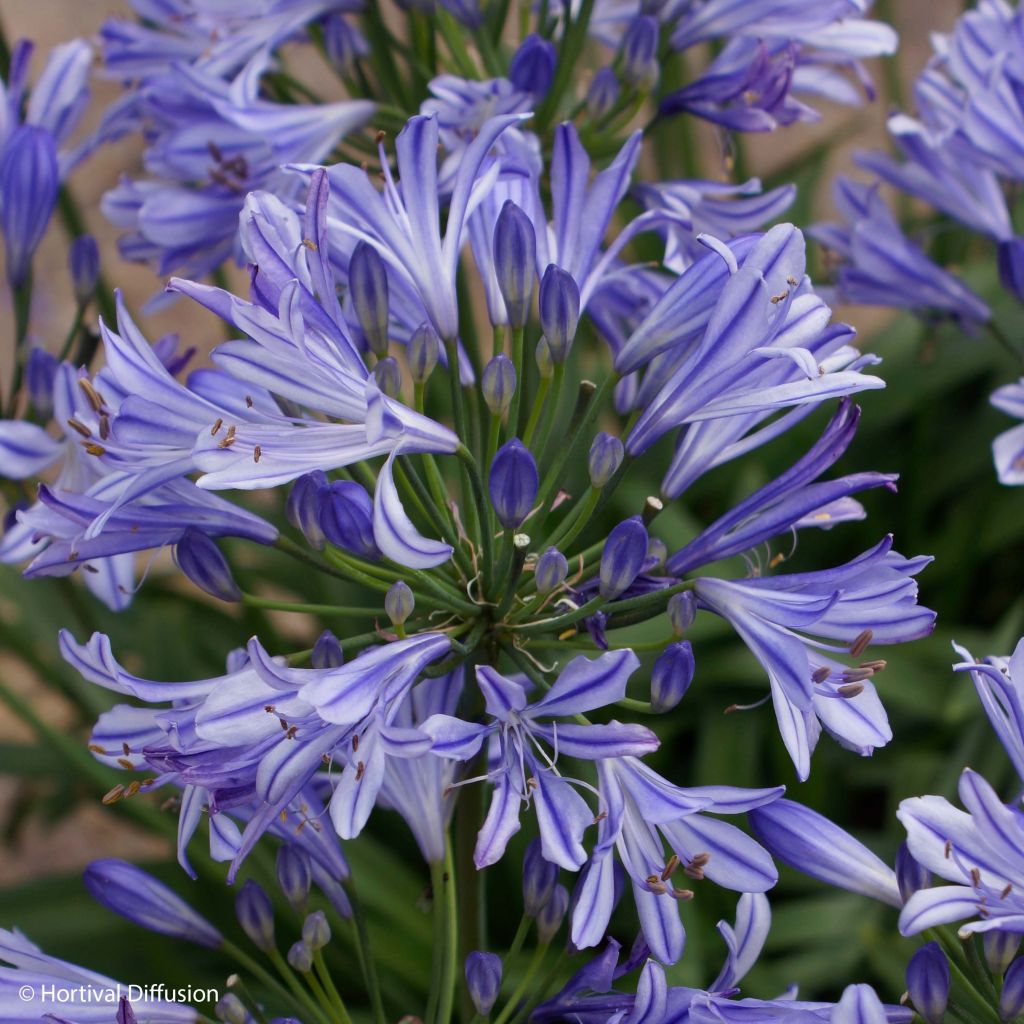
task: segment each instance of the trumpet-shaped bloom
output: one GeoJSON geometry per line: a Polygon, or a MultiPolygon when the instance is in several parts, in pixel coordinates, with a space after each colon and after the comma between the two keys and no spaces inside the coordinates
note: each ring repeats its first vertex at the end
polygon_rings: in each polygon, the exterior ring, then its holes
{"type": "MultiPolygon", "coordinates": [[[[1024,485],[1024,423],[1010,429],[999,435],[993,442],[993,455],[1000,482],[1010,485],[1024,485]]],[[[1007,385],[996,390],[991,397],[992,404],[1002,411],[1016,418],[1024,419],[1024,379],[1014,384],[1007,385]]]]}

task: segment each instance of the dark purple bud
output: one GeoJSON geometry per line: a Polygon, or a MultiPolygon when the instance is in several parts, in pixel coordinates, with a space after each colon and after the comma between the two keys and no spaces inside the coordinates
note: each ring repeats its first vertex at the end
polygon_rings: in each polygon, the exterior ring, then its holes
{"type": "Polygon", "coordinates": [[[611,111],[618,101],[620,93],[620,87],[618,79],[612,67],[606,67],[596,73],[587,92],[586,101],[587,112],[594,119],[602,118],[611,111]]]}
{"type": "Polygon", "coordinates": [[[17,288],[24,283],[29,273],[33,255],[44,234],[55,205],[59,188],[59,173],[55,140],[48,130],[30,125],[23,125],[15,130],[7,140],[0,166],[0,226],[6,245],[7,275],[12,288],[17,288]]]}
{"type": "Polygon", "coordinates": [[[546,379],[553,377],[554,371],[554,360],[553,360],[550,347],[547,342],[546,338],[542,335],[539,340],[535,349],[535,361],[539,371],[541,378],[546,379]]]}
{"type": "Polygon", "coordinates": [[[229,993],[223,995],[216,1003],[214,1009],[215,1017],[226,1024],[247,1024],[251,1019],[241,1000],[233,993],[229,993]]]}
{"type": "Polygon", "coordinates": [[[618,524],[610,533],[603,549],[600,565],[600,582],[599,593],[606,600],[611,600],[627,590],[640,572],[646,558],[648,542],[648,533],[640,517],[633,517],[618,524]]]}
{"type": "Polygon", "coordinates": [[[287,842],[278,849],[276,864],[278,883],[289,903],[297,912],[304,913],[307,904],[312,878],[312,869],[309,856],[301,847],[287,842]]]}
{"type": "Polygon", "coordinates": [[[386,356],[388,349],[389,294],[386,268],[378,252],[369,243],[359,242],[353,252],[349,265],[349,283],[353,307],[370,349],[378,356],[386,356]]]}
{"type": "Polygon", "coordinates": [[[914,1008],[930,1024],[941,1024],[947,1005],[950,983],[950,969],[946,956],[937,942],[928,942],[915,952],[908,965],[906,974],[907,990],[914,1008]]]}
{"type": "Polygon", "coordinates": [[[564,555],[554,547],[549,547],[537,560],[534,574],[537,591],[540,595],[545,596],[553,591],[564,582],[568,573],[568,562],[564,555]]]}
{"type": "Polygon", "coordinates": [[[657,82],[659,70],[657,56],[659,36],[659,27],[657,19],[648,15],[640,15],[632,19],[623,38],[621,50],[623,78],[631,86],[644,90],[649,89],[657,82]]]}
{"type": "Polygon", "coordinates": [[[550,900],[558,880],[558,866],[544,859],[542,852],[542,845],[540,839],[534,839],[527,846],[523,864],[523,889],[524,911],[528,917],[535,918],[550,900]]]}
{"type": "Polygon", "coordinates": [[[656,660],[652,668],[651,685],[651,704],[654,711],[660,713],[666,712],[677,706],[685,695],[693,680],[695,667],[694,657],[691,644],[687,641],[681,641],[668,645],[656,660]]]}
{"type": "Polygon", "coordinates": [[[491,466],[489,478],[489,492],[492,505],[501,524],[507,528],[518,528],[525,520],[530,512],[539,488],[539,478],[536,463],[532,454],[518,438],[513,438],[498,449],[491,466]]]}
{"type": "Polygon", "coordinates": [[[499,416],[507,410],[515,393],[517,382],[516,372],[512,361],[503,354],[499,354],[488,362],[481,375],[481,389],[484,400],[492,415],[499,416]]]}
{"type": "Polygon", "coordinates": [[[559,884],[554,888],[551,897],[541,909],[536,918],[538,940],[542,946],[551,942],[559,930],[567,912],[569,903],[569,893],[566,887],[559,884]]]}
{"type": "Polygon", "coordinates": [[[301,531],[310,545],[319,551],[324,545],[324,535],[320,525],[320,508],[319,491],[327,487],[328,481],[326,474],[320,470],[315,470],[297,478],[291,489],[286,504],[285,513],[288,520],[293,526],[301,531]]]}
{"type": "Polygon", "coordinates": [[[242,599],[242,593],[234,579],[227,561],[214,541],[198,530],[188,527],[174,548],[174,559],[178,567],[194,584],[207,593],[225,602],[236,602],[242,599]]]}
{"type": "Polygon", "coordinates": [[[556,60],[556,49],[554,43],[532,32],[523,41],[510,62],[508,76],[517,90],[530,93],[539,98],[546,95],[552,83],[556,60]]]}
{"type": "Polygon", "coordinates": [[[324,912],[318,910],[308,915],[302,925],[302,939],[314,952],[329,944],[331,937],[331,931],[324,912]]]}
{"type": "Polygon", "coordinates": [[[401,371],[397,360],[393,357],[388,356],[379,360],[373,368],[373,375],[378,388],[386,395],[392,398],[398,398],[401,392],[401,371]]]}
{"type": "Polygon", "coordinates": [[[355,481],[340,480],[332,482],[318,491],[319,522],[322,532],[331,543],[362,558],[375,560],[381,556],[373,534],[373,501],[364,487],[355,481]]]}
{"type": "Polygon", "coordinates": [[[99,276],[100,264],[99,250],[95,238],[89,234],[76,237],[69,248],[69,266],[76,299],[79,305],[84,305],[93,297],[99,276]]]}
{"type": "Polygon", "coordinates": [[[324,630],[314,645],[311,656],[311,667],[320,670],[330,668],[340,667],[344,662],[343,650],[340,643],[331,630],[324,630]]]}
{"type": "Polygon", "coordinates": [[[121,996],[119,1002],[118,1009],[115,1015],[115,1024],[137,1024],[137,1019],[135,1014],[127,997],[121,996]]]}
{"type": "Polygon", "coordinates": [[[895,870],[900,896],[904,903],[917,891],[930,887],[931,883],[931,873],[915,860],[910,853],[908,845],[905,841],[900,846],[897,852],[895,864],[895,870]]]}
{"type": "Polygon", "coordinates": [[[619,438],[604,432],[595,435],[590,449],[588,461],[588,466],[591,483],[593,487],[599,489],[604,487],[612,478],[622,463],[624,456],[624,446],[619,438]]]}
{"type": "Polygon", "coordinates": [[[385,595],[384,602],[385,611],[394,626],[402,625],[412,613],[415,607],[415,599],[412,591],[404,581],[399,580],[392,584],[385,595]]]}
{"type": "Polygon", "coordinates": [[[493,243],[494,266],[499,290],[504,301],[509,324],[514,328],[524,327],[529,317],[535,278],[536,242],[534,227],[528,215],[513,201],[507,200],[501,209],[494,228],[493,243]]]}
{"type": "Polygon", "coordinates": [[[271,902],[262,887],[253,880],[249,879],[243,884],[236,897],[235,909],[237,918],[243,930],[256,947],[267,954],[275,950],[274,920],[271,902]]]}
{"type": "Polygon", "coordinates": [[[685,591],[673,595],[669,600],[667,607],[668,618],[674,633],[678,636],[682,636],[692,625],[696,617],[697,607],[696,597],[692,591],[685,591]]]}
{"type": "Polygon", "coordinates": [[[465,973],[467,986],[474,1008],[481,1017],[486,1017],[494,1005],[500,992],[502,977],[502,963],[500,957],[495,954],[475,950],[467,955],[465,963],[465,973]]]}
{"type": "Polygon", "coordinates": [[[219,948],[224,940],[215,928],[166,886],[141,869],[125,861],[111,858],[93,861],[86,869],[83,875],[84,884],[92,897],[109,910],[144,928],[165,935],[186,940],[211,949],[219,948]]]}
{"type": "Polygon", "coordinates": [[[613,393],[613,402],[615,410],[619,415],[626,416],[634,409],[639,389],[639,376],[634,372],[622,378],[615,386],[613,393]]]}
{"type": "Polygon", "coordinates": [[[1015,960],[1009,967],[1004,976],[999,1002],[999,1015],[1003,1021],[1013,1020],[1024,1015],[1024,957],[1015,960]]]}
{"type": "Polygon", "coordinates": [[[563,363],[567,358],[577,330],[580,313],[580,297],[578,285],[572,275],[554,264],[550,264],[545,271],[540,284],[539,306],[541,325],[554,363],[563,363]]]}
{"type": "Polygon", "coordinates": [[[438,361],[441,347],[439,337],[431,324],[424,322],[413,333],[409,341],[407,349],[407,357],[412,378],[415,383],[424,383],[431,375],[438,361]]]}
{"type": "Polygon", "coordinates": [[[59,364],[56,358],[44,349],[36,347],[30,350],[26,363],[25,376],[26,385],[32,405],[43,417],[51,417],[53,410],[53,393],[55,376],[59,364]]]}
{"type": "Polygon", "coordinates": [[[1016,955],[1021,943],[1021,934],[1000,930],[992,930],[983,933],[982,940],[986,961],[992,973],[1001,977],[1016,955]]]}
{"type": "Polygon", "coordinates": [[[305,942],[300,940],[294,943],[289,949],[287,955],[288,964],[295,970],[301,974],[308,974],[313,968],[313,951],[305,942]]]}

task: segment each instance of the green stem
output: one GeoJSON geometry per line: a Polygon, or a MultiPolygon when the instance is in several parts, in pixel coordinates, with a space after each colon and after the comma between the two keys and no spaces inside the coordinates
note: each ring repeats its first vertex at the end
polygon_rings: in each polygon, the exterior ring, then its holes
{"type": "Polygon", "coordinates": [[[524,359],[524,328],[515,328],[512,333],[512,351],[511,358],[516,374],[516,388],[512,398],[506,425],[506,440],[517,435],[523,391],[525,386],[524,359]]]}
{"type": "Polygon", "coordinates": [[[322,950],[316,949],[313,955],[313,959],[315,971],[321,982],[326,993],[328,1001],[344,1024],[352,1024],[351,1018],[335,985],[323,957],[322,950]]]}
{"type": "Polygon", "coordinates": [[[446,841],[445,860],[430,864],[435,920],[434,983],[436,990],[431,992],[431,999],[435,1004],[434,1014],[429,1020],[429,1024],[449,1024],[453,1007],[458,956],[458,929],[454,866],[450,841],[446,841]]]}
{"type": "Polygon", "coordinates": [[[564,32],[555,74],[551,87],[535,118],[535,130],[542,136],[556,117],[565,91],[573,80],[579,56],[586,41],[588,25],[595,5],[595,0],[583,0],[577,18],[566,28],[564,32]]]}
{"type": "Polygon", "coordinates": [[[356,953],[370,998],[375,1024],[385,1024],[386,1020],[380,983],[376,968],[376,963],[372,953],[370,939],[361,905],[355,887],[352,877],[342,883],[352,908],[351,925],[354,933],[356,953]]]}
{"type": "Polygon", "coordinates": [[[329,1024],[329,1018],[322,1008],[311,998],[302,986],[298,978],[283,957],[278,949],[274,948],[267,953],[270,960],[292,994],[322,1024],[329,1024]]]}
{"type": "Polygon", "coordinates": [[[242,603],[251,607],[295,613],[330,616],[372,618],[379,610],[366,606],[357,607],[347,606],[338,606],[326,604],[317,604],[295,603],[259,597],[248,593],[242,593],[242,603]]]}
{"type": "Polygon", "coordinates": [[[298,994],[286,988],[256,960],[238,946],[228,940],[224,940],[221,947],[223,951],[265,985],[290,1004],[306,1009],[312,1007],[314,1017],[322,1022],[326,1022],[326,1018],[317,1006],[309,998],[299,985],[298,994]]]}
{"type": "Polygon", "coordinates": [[[519,983],[493,1024],[505,1024],[515,1011],[523,997],[529,989],[534,977],[543,963],[549,948],[549,944],[542,944],[535,949],[531,962],[519,983]]]}

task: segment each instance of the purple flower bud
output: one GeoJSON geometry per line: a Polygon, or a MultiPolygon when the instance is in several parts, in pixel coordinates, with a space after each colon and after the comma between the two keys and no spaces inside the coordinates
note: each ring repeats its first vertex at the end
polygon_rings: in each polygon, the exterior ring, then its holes
{"type": "Polygon", "coordinates": [[[546,339],[542,334],[535,349],[535,361],[539,371],[541,378],[546,379],[553,377],[554,371],[554,361],[552,358],[551,350],[546,339]]]}
{"type": "Polygon", "coordinates": [[[538,558],[534,572],[537,591],[542,597],[552,592],[564,581],[568,573],[568,562],[564,555],[554,547],[550,547],[538,558]]]}
{"type": "Polygon", "coordinates": [[[30,125],[23,125],[15,130],[7,140],[0,166],[0,226],[6,245],[7,275],[12,288],[17,288],[24,283],[29,273],[33,255],[45,232],[56,202],[59,186],[59,173],[55,139],[48,130],[30,125]]]}
{"type": "Polygon", "coordinates": [[[941,1024],[947,1006],[950,984],[950,969],[946,956],[937,942],[928,942],[916,951],[908,964],[906,976],[908,994],[915,1009],[929,1024],[941,1024]]]}
{"type": "Polygon", "coordinates": [[[558,866],[544,859],[542,852],[542,845],[540,839],[534,839],[528,844],[523,863],[523,889],[524,911],[528,917],[535,918],[550,900],[558,880],[558,866]]]}
{"type": "Polygon", "coordinates": [[[1020,300],[1024,301],[1024,236],[1019,236],[1010,240],[1000,242],[997,252],[997,261],[1000,280],[1004,288],[1020,300]]]}
{"type": "Polygon", "coordinates": [[[615,386],[613,393],[613,402],[615,410],[619,415],[626,416],[634,409],[639,389],[639,375],[635,372],[624,376],[615,386]]]}
{"type": "Polygon", "coordinates": [[[659,713],[667,712],[678,705],[688,690],[694,677],[695,663],[691,644],[687,641],[680,641],[667,646],[655,662],[652,669],[651,684],[651,703],[653,710],[659,713]]]}
{"type": "Polygon", "coordinates": [[[174,559],[178,567],[194,584],[207,593],[225,602],[238,602],[243,594],[234,579],[227,561],[213,540],[198,530],[188,527],[174,548],[174,559]]]}
{"type": "Polygon", "coordinates": [[[497,450],[491,466],[489,478],[489,492],[492,505],[502,525],[507,528],[516,528],[524,522],[531,509],[539,488],[539,476],[533,455],[518,438],[513,438],[497,450]]]}
{"type": "Polygon", "coordinates": [[[982,934],[983,947],[987,963],[992,973],[998,976],[1002,976],[1016,955],[1021,943],[1021,934],[1002,930],[991,930],[982,934]]]}
{"type": "Polygon", "coordinates": [[[1015,960],[1009,967],[1004,976],[999,1002],[999,1015],[1003,1021],[1009,1021],[1024,1015],[1024,957],[1015,960]]]}
{"type": "Polygon", "coordinates": [[[618,79],[612,67],[605,67],[596,73],[587,92],[586,101],[587,113],[594,119],[602,118],[611,111],[619,99],[620,87],[618,79]]]}
{"type": "Polygon", "coordinates": [[[380,557],[373,530],[373,501],[363,486],[355,481],[337,480],[320,489],[317,495],[319,510],[318,521],[323,534],[333,544],[362,558],[375,560],[380,557]]]}
{"type": "Polygon", "coordinates": [[[311,656],[311,667],[319,670],[338,667],[344,663],[343,650],[340,643],[331,630],[324,630],[314,645],[311,656]]]}
{"type": "Polygon", "coordinates": [[[604,432],[596,434],[589,452],[588,465],[589,473],[592,486],[598,489],[602,488],[610,481],[621,465],[624,457],[624,446],[619,438],[604,432]]]}
{"type": "Polygon", "coordinates": [[[546,95],[552,83],[556,60],[556,48],[552,42],[543,38],[535,33],[531,33],[523,41],[510,62],[508,77],[517,90],[530,93],[539,98],[546,95]]]}
{"type": "Polygon", "coordinates": [[[100,262],[99,250],[95,238],[89,234],[76,237],[71,244],[69,252],[69,267],[73,283],[75,296],[79,305],[85,305],[94,294],[99,276],[100,262]]]}
{"type": "Polygon", "coordinates": [[[287,961],[292,968],[302,974],[307,974],[313,969],[313,951],[305,942],[300,940],[294,943],[289,949],[287,955],[287,961]]]}
{"type": "Polygon", "coordinates": [[[412,591],[404,581],[399,580],[392,584],[385,595],[384,602],[385,611],[392,623],[397,626],[404,624],[415,608],[415,599],[412,591]]]}
{"type": "Polygon", "coordinates": [[[236,897],[235,909],[237,918],[243,930],[256,947],[266,953],[271,953],[275,948],[274,920],[272,906],[268,896],[259,884],[250,878],[243,884],[236,897]]]}
{"type": "Polygon", "coordinates": [[[53,413],[53,392],[55,375],[59,364],[56,358],[44,349],[36,347],[30,350],[26,363],[25,376],[26,385],[32,405],[42,416],[49,417],[53,413]]]}
{"type": "Polygon", "coordinates": [[[481,375],[481,389],[484,400],[490,412],[496,416],[503,414],[508,408],[515,393],[517,383],[516,372],[512,361],[503,354],[499,354],[488,362],[481,375]]]}
{"type": "Polygon", "coordinates": [[[211,949],[219,948],[224,940],[215,928],[166,886],[141,869],[125,861],[111,858],[93,861],[86,869],[83,875],[84,884],[92,897],[105,907],[141,927],[165,935],[186,940],[211,949]]]}
{"type": "Polygon", "coordinates": [[[287,842],[278,849],[276,864],[279,886],[292,907],[302,914],[305,910],[312,881],[312,869],[309,855],[301,847],[287,842]]]}
{"type": "Polygon", "coordinates": [[[673,595],[669,600],[667,607],[668,618],[674,633],[678,636],[683,636],[693,623],[696,617],[697,605],[696,597],[692,591],[685,591],[673,595]]]}
{"type": "Polygon", "coordinates": [[[638,515],[620,523],[610,532],[603,549],[600,564],[600,596],[607,600],[613,599],[628,589],[640,572],[646,558],[648,542],[648,533],[641,519],[638,515]]]}
{"type": "Polygon", "coordinates": [[[401,372],[398,362],[394,357],[386,356],[378,361],[373,370],[374,379],[381,392],[392,398],[399,397],[401,390],[401,372]]]}
{"type": "Polygon", "coordinates": [[[217,1019],[227,1024],[248,1024],[251,1018],[240,999],[233,993],[228,992],[217,1001],[214,1010],[217,1019]]]}
{"type": "Polygon", "coordinates": [[[534,227],[528,215],[514,201],[506,200],[498,216],[493,233],[493,252],[495,272],[499,290],[504,301],[509,324],[514,328],[523,328],[529,317],[535,277],[536,243],[534,227]]]}
{"type": "Polygon", "coordinates": [[[623,38],[621,50],[623,77],[627,83],[636,88],[649,89],[657,82],[659,72],[657,57],[659,34],[659,28],[657,19],[648,15],[640,15],[632,19],[623,38]]]}
{"type": "Polygon", "coordinates": [[[567,912],[569,903],[569,893],[566,887],[559,884],[554,888],[551,897],[541,909],[536,918],[538,941],[543,945],[549,944],[553,939],[559,930],[567,912]]]}
{"type": "Polygon", "coordinates": [[[930,887],[932,878],[930,872],[912,857],[907,843],[903,842],[898,849],[895,862],[895,871],[901,899],[904,903],[917,891],[930,887]]]}
{"type": "Polygon", "coordinates": [[[407,349],[407,358],[412,378],[415,383],[424,383],[431,375],[438,361],[440,352],[440,341],[436,331],[430,323],[424,321],[413,333],[410,338],[407,349]]]}
{"type": "Polygon", "coordinates": [[[324,912],[318,910],[308,915],[304,921],[302,928],[302,940],[314,951],[321,949],[329,943],[331,938],[331,931],[324,912]]]}
{"type": "Polygon", "coordinates": [[[316,470],[297,478],[290,491],[286,502],[285,513],[288,520],[293,526],[301,531],[310,545],[319,551],[324,545],[324,537],[319,518],[320,509],[319,492],[328,485],[328,480],[324,471],[316,470]]]}
{"type": "Polygon", "coordinates": [[[475,1009],[481,1017],[486,1017],[490,1012],[500,992],[502,977],[502,961],[496,954],[479,951],[474,951],[467,955],[465,963],[465,974],[468,990],[475,1009]]]}
{"type": "Polygon", "coordinates": [[[572,275],[554,264],[549,264],[541,280],[539,302],[541,326],[554,362],[561,363],[566,360],[577,330],[580,313],[580,297],[578,285],[572,275]]]}
{"type": "Polygon", "coordinates": [[[356,316],[372,352],[379,356],[386,356],[388,349],[389,295],[386,268],[378,252],[369,243],[359,242],[354,250],[349,263],[349,282],[352,301],[356,316]]]}

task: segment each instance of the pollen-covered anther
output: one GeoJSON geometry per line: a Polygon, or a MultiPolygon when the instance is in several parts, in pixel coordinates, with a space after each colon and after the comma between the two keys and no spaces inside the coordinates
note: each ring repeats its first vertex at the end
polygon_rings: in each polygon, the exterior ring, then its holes
{"type": "Polygon", "coordinates": [[[850,682],[841,685],[837,688],[837,692],[843,697],[849,699],[857,696],[863,692],[864,687],[862,682],[850,682]]]}
{"type": "Polygon", "coordinates": [[[91,432],[89,428],[78,420],[74,418],[70,418],[65,422],[74,430],[86,438],[91,437],[91,432]]]}
{"type": "Polygon", "coordinates": [[[359,738],[358,734],[353,734],[351,743],[353,752],[357,752],[359,748],[359,738]]]}
{"type": "Polygon", "coordinates": [[[211,436],[216,436],[223,424],[223,418],[218,418],[211,429],[211,436]]]}
{"type": "Polygon", "coordinates": [[[858,668],[866,669],[870,669],[874,672],[880,672],[886,669],[887,665],[887,661],[883,659],[876,659],[876,660],[861,662],[858,668]]]}
{"type": "Polygon", "coordinates": [[[812,674],[812,682],[819,685],[829,678],[832,670],[827,666],[819,666],[812,674]]]}
{"type": "Polygon", "coordinates": [[[972,882],[975,887],[981,887],[982,882],[981,878],[980,871],[977,867],[973,867],[970,871],[972,882]]]}
{"type": "Polygon", "coordinates": [[[365,772],[365,762],[359,761],[357,765],[356,775],[355,778],[357,782],[361,780],[365,772]]]}
{"type": "Polygon", "coordinates": [[[106,449],[101,445],[91,442],[81,442],[87,454],[94,456],[101,456],[106,454],[106,449]]]}
{"type": "Polygon", "coordinates": [[[105,805],[112,805],[121,799],[125,791],[125,787],[121,784],[117,784],[102,797],[101,802],[105,805]]]}
{"type": "Polygon", "coordinates": [[[670,893],[676,900],[687,901],[694,899],[694,894],[693,890],[681,888],[673,888],[670,893]]]}
{"type": "Polygon", "coordinates": [[[104,755],[107,753],[104,747],[93,743],[89,743],[87,749],[92,752],[100,755],[104,755]]]}
{"type": "Polygon", "coordinates": [[[254,463],[259,463],[260,459],[262,455],[262,450],[260,445],[255,445],[253,451],[253,457],[254,463]]]}
{"type": "Polygon", "coordinates": [[[608,815],[606,811],[602,811],[593,818],[592,824],[598,824],[602,821],[606,819],[608,815]]]}
{"type": "Polygon", "coordinates": [[[861,656],[870,644],[873,637],[873,631],[870,629],[865,629],[856,637],[850,646],[850,655],[856,658],[861,656]]]}
{"type": "Polygon", "coordinates": [[[219,442],[218,447],[224,449],[229,447],[235,442],[236,428],[233,424],[228,429],[227,433],[223,439],[219,442]]]}
{"type": "Polygon", "coordinates": [[[1009,882],[1000,893],[1000,899],[1006,899],[1010,895],[1013,890],[1013,885],[1009,882]]]}
{"type": "Polygon", "coordinates": [[[870,678],[874,675],[874,670],[869,668],[858,667],[844,670],[842,678],[847,683],[855,683],[870,678]]]}
{"type": "Polygon", "coordinates": [[[140,780],[133,780],[126,788],[124,792],[124,798],[126,799],[134,796],[140,791],[142,784],[140,780]]]}
{"type": "Polygon", "coordinates": [[[134,768],[134,765],[132,761],[126,758],[118,758],[117,763],[127,770],[130,770],[134,768]]]}
{"type": "Polygon", "coordinates": [[[677,855],[673,854],[667,862],[660,876],[662,881],[668,880],[679,864],[679,859],[677,855]]]}
{"type": "Polygon", "coordinates": [[[775,295],[771,296],[770,300],[772,304],[777,304],[785,300],[789,295],[789,291],[787,290],[782,292],[775,295]]]}
{"type": "Polygon", "coordinates": [[[952,854],[952,850],[953,846],[952,841],[947,839],[944,845],[944,859],[950,859],[952,854]]]}
{"type": "Polygon", "coordinates": [[[279,721],[283,731],[287,732],[289,728],[289,723],[285,719],[281,718],[279,721]]]}
{"type": "Polygon", "coordinates": [[[308,249],[314,252],[318,251],[318,248],[316,242],[308,238],[304,238],[302,241],[302,245],[308,249]]]}
{"type": "Polygon", "coordinates": [[[97,413],[102,411],[104,404],[103,399],[96,390],[91,381],[83,377],[78,382],[80,387],[85,394],[90,404],[97,413]]]}
{"type": "Polygon", "coordinates": [[[292,725],[287,729],[286,734],[286,739],[294,739],[296,735],[298,730],[298,726],[292,725]]]}

